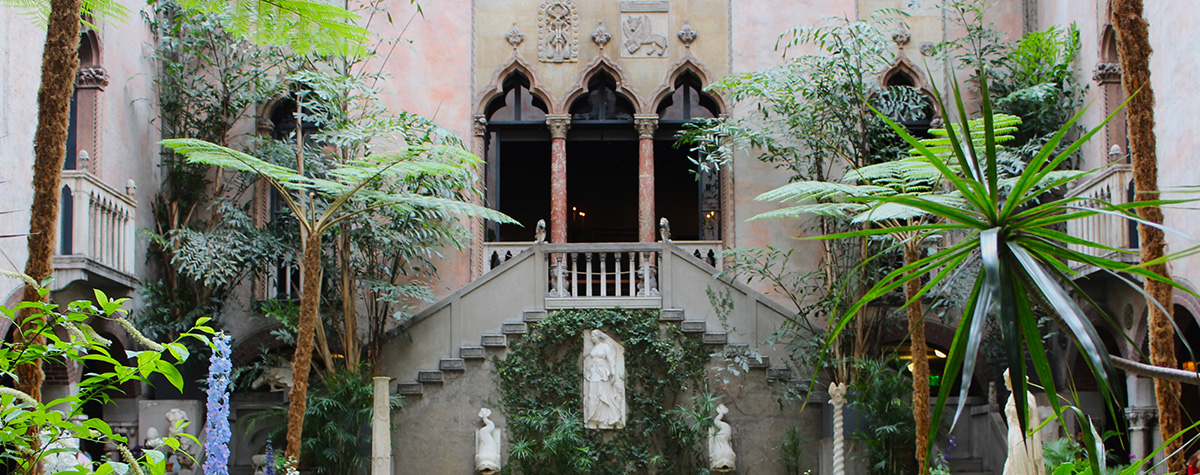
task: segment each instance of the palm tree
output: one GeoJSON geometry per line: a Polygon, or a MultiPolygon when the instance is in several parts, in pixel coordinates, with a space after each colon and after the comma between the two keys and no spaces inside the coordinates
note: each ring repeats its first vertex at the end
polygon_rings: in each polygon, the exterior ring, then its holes
{"type": "MultiPolygon", "coordinates": [[[[1151,53],[1146,21],[1143,17],[1143,4],[1141,0],[1115,0],[1112,5],[1118,52],[1122,73],[1122,85],[1129,99],[1127,115],[1134,179],[1136,186],[1135,202],[1152,202],[1158,199],[1157,166],[1153,108],[1155,102],[1150,77],[1149,60],[1151,53]]],[[[1164,367],[1176,367],[1174,337],[1172,287],[1158,280],[1145,279],[1145,291],[1148,296],[1149,329],[1148,334],[1151,364],[1164,367]]],[[[1181,387],[1179,382],[1157,379],[1155,385],[1160,432],[1167,448],[1168,471],[1183,472],[1185,461],[1181,440],[1170,441],[1170,436],[1182,430],[1179,403],[1181,387]]],[[[1139,225],[1140,261],[1147,270],[1169,279],[1168,269],[1162,259],[1165,253],[1164,232],[1155,225],[1163,225],[1163,213],[1156,204],[1148,204],[1138,208],[1138,214],[1145,222],[1139,225]]]]}
{"type": "Polygon", "coordinates": [[[480,160],[462,148],[448,145],[419,145],[343,163],[325,171],[323,177],[306,176],[303,172],[276,165],[238,151],[196,139],[171,139],[162,141],[165,146],[187,157],[189,162],[228,168],[257,175],[278,191],[288,209],[298,221],[301,231],[300,255],[301,286],[297,344],[292,364],[294,381],[289,394],[288,422],[286,455],[293,463],[300,459],[301,435],[307,400],[308,378],[311,366],[315,334],[320,323],[318,311],[322,282],[321,250],[323,236],[329,231],[353,218],[382,208],[438,210],[447,213],[487,219],[503,223],[516,223],[512,219],[501,213],[461,200],[434,197],[410,191],[380,189],[380,185],[398,183],[421,176],[448,176],[475,169],[480,160]]]}
{"type": "MultiPolygon", "coordinates": [[[[919,261],[925,243],[932,233],[926,226],[938,222],[938,217],[921,209],[902,204],[877,200],[886,197],[910,196],[938,202],[949,207],[964,207],[966,203],[958,192],[945,192],[946,184],[936,169],[920,158],[909,158],[866,166],[848,172],[840,184],[817,181],[794,182],[758,196],[757,200],[804,203],[758,215],[751,219],[772,218],[796,218],[808,215],[839,217],[849,217],[852,224],[892,230],[890,237],[901,244],[905,266],[919,261]]],[[[919,278],[907,282],[904,287],[912,361],[913,388],[912,407],[916,431],[916,456],[921,473],[926,473],[930,426],[930,396],[928,350],[924,328],[924,308],[919,296],[922,292],[919,278]]],[[[999,114],[994,117],[997,143],[1012,140],[1021,120],[1015,116],[999,114]]],[[[955,131],[951,124],[945,129],[931,129],[929,133],[937,137],[920,141],[939,156],[944,157],[951,153],[946,135],[955,131]]],[[[971,122],[973,130],[980,131],[981,118],[971,122]]],[[[972,142],[982,142],[985,138],[979,133],[972,137],[972,142]]]]}
{"type": "MultiPolygon", "coordinates": [[[[946,279],[949,271],[973,256],[982,262],[948,355],[945,374],[951,379],[943,383],[932,416],[932,427],[938,427],[954,378],[961,377],[960,397],[954,420],[962,413],[987,319],[994,318],[999,326],[1015,393],[1026,392],[1026,356],[1041,381],[1054,381],[1033,306],[1041,307],[1074,341],[1082,358],[1092,371],[1111,412],[1117,415],[1110,377],[1115,366],[1135,374],[1198,383],[1196,374],[1167,367],[1138,364],[1109,354],[1096,331],[1072,297],[1089,299],[1074,283],[1068,263],[1077,262],[1121,278],[1123,272],[1190,292],[1175,282],[1148,269],[1072,250],[1068,245],[1083,246],[1116,253],[1121,251],[1055,230],[1055,226],[1076,219],[1103,214],[1146,222],[1132,213],[1143,206],[1175,203],[1159,200],[1113,205],[1106,203],[1083,203],[1087,198],[1057,198],[1050,193],[1087,172],[1058,172],[1059,167],[1101,128],[1091,130],[1057,153],[1058,145],[1083,112],[1078,113],[1053,136],[1016,176],[1002,179],[997,144],[997,123],[993,116],[984,69],[980,79],[982,123],[974,126],[983,137],[983,141],[964,141],[955,132],[947,135],[951,155],[943,156],[910,135],[903,127],[886,118],[890,126],[916,149],[918,159],[933,167],[965,203],[961,207],[949,206],[935,195],[861,196],[853,200],[873,206],[890,204],[910,206],[936,217],[929,224],[907,225],[897,228],[876,228],[834,235],[824,238],[858,237],[889,234],[899,231],[956,232],[966,235],[959,241],[887,274],[839,319],[829,337],[831,342],[849,323],[859,308],[927,274],[934,274],[909,301],[913,302],[946,279]]],[[[963,137],[975,137],[956,84],[954,97],[963,137]]],[[[1043,385],[1055,414],[1061,417],[1063,409],[1053,383],[1043,385]]],[[[1104,451],[1089,443],[1089,460],[1093,473],[1099,473],[1104,451]]],[[[1019,425],[1026,430],[1027,408],[1024,398],[1016,398],[1019,425]]],[[[948,117],[947,109],[935,87],[943,117],[948,117]]]]}

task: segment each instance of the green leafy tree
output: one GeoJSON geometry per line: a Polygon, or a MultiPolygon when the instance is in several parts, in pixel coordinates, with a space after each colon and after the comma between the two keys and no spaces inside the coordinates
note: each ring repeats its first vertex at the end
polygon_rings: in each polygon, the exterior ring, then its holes
{"type": "Polygon", "coordinates": [[[170,139],[163,142],[165,146],[188,157],[191,162],[213,165],[258,175],[275,189],[300,228],[300,261],[301,283],[297,344],[293,365],[294,380],[289,397],[289,411],[286,456],[293,460],[300,459],[301,437],[316,329],[319,322],[318,309],[322,285],[322,237],[343,223],[370,212],[386,208],[414,211],[424,209],[438,210],[453,214],[482,217],[500,222],[514,222],[504,214],[461,200],[432,196],[407,186],[408,181],[416,177],[453,175],[475,168],[479,159],[460,147],[434,143],[411,143],[392,152],[379,153],[331,166],[317,176],[271,163],[235,150],[195,139],[170,139]]]}
{"type": "MultiPolygon", "coordinates": [[[[947,359],[946,374],[962,378],[960,397],[954,418],[961,414],[986,322],[994,318],[1001,329],[1005,353],[1017,394],[1026,391],[1026,355],[1042,381],[1053,381],[1033,305],[1042,307],[1074,341],[1094,375],[1101,393],[1111,404],[1115,399],[1109,376],[1116,361],[1122,369],[1151,377],[1196,380],[1195,374],[1167,368],[1137,365],[1109,354],[1092,325],[1071,296],[1088,299],[1073,283],[1067,263],[1078,262],[1118,277],[1119,271],[1180,288],[1178,284],[1142,266],[1134,266],[1072,250],[1068,244],[1122,252],[1054,229],[1057,224],[1103,213],[1147,223],[1131,213],[1142,206],[1167,203],[1162,201],[1136,202],[1124,205],[1085,202],[1086,198],[1047,198],[1049,192],[1077,178],[1079,174],[1058,175],[1057,168],[1099,129],[1092,130],[1057,153],[1059,142],[1078,118],[1078,114],[1050,140],[1019,175],[1004,181],[999,168],[996,127],[988,94],[985,69],[982,84],[982,143],[964,139],[956,134],[947,134],[952,155],[943,158],[894,122],[887,123],[916,149],[917,156],[937,169],[944,180],[967,202],[959,209],[923,196],[866,197],[866,202],[899,204],[916,208],[939,218],[937,223],[905,227],[911,230],[965,233],[965,237],[931,255],[893,271],[880,281],[841,318],[832,336],[843,330],[853,317],[853,312],[892,290],[928,274],[934,274],[913,299],[919,298],[946,277],[942,269],[956,267],[975,254],[983,261],[947,359]]],[[[974,136],[957,86],[954,97],[962,137],[974,136]]],[[[953,381],[943,384],[933,414],[933,428],[938,426],[953,381]]],[[[890,227],[833,235],[826,238],[873,236],[896,231],[890,227]]],[[[1044,386],[1055,413],[1061,417],[1063,411],[1053,384],[1044,386]]],[[[1018,422],[1025,431],[1028,411],[1024,400],[1017,398],[1018,422]]],[[[1095,454],[1090,454],[1094,472],[1099,470],[1095,454]]],[[[943,116],[950,115],[943,104],[943,116]]]]}
{"type": "MultiPolygon", "coordinates": [[[[20,376],[16,369],[35,361],[70,362],[81,365],[98,363],[111,369],[102,373],[88,375],[80,381],[72,394],[49,402],[43,402],[18,388],[0,386],[0,446],[5,448],[0,455],[0,466],[25,474],[40,473],[44,463],[63,469],[62,459],[75,460],[79,444],[70,442],[83,440],[116,445],[122,454],[120,459],[86,464],[66,463],[82,473],[110,474],[117,473],[164,473],[167,454],[158,449],[147,450],[136,459],[128,448],[129,441],[100,418],[78,420],[87,405],[93,402],[107,403],[120,386],[130,381],[147,381],[150,376],[160,376],[177,388],[182,388],[183,377],[170,360],[181,362],[188,358],[189,352],[181,339],[195,339],[207,343],[213,329],[205,325],[207,319],[197,319],[196,326],[173,342],[160,344],[144,337],[126,318],[127,310],[122,308],[129,299],[109,299],[103,292],[95,290],[95,302],[77,301],[63,307],[40,300],[22,302],[14,308],[0,307],[0,314],[21,324],[17,341],[0,343],[0,378],[15,380],[20,376]],[[123,327],[146,350],[130,351],[128,356],[109,352],[112,342],[98,335],[92,326],[97,320],[111,320],[123,327]],[[41,346],[24,343],[37,340],[47,342],[41,346]]],[[[178,449],[181,441],[173,436],[164,439],[165,449],[178,449]]],[[[37,287],[42,295],[49,292],[22,275],[27,285],[37,287]]]]}

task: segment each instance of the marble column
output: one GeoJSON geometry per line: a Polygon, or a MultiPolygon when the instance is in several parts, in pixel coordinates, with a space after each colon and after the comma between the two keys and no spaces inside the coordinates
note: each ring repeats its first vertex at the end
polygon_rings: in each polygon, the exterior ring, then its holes
{"type": "Polygon", "coordinates": [[[846,402],[845,396],[847,391],[845,383],[832,383],[831,381],[828,391],[830,398],[829,402],[833,409],[833,440],[832,471],[833,475],[844,475],[845,471],[844,454],[844,422],[843,407],[846,402]]]}
{"type": "Polygon", "coordinates": [[[372,475],[387,475],[391,473],[391,447],[389,389],[390,378],[385,376],[377,376],[373,378],[374,384],[374,397],[372,425],[372,475]]]}
{"type": "Polygon", "coordinates": [[[550,235],[552,243],[565,243],[567,239],[567,190],[566,135],[570,125],[570,115],[547,115],[546,121],[550,130],[552,139],[551,162],[551,230],[550,235]]]}
{"type": "MultiPolygon", "coordinates": [[[[471,260],[470,268],[471,272],[470,276],[471,280],[484,274],[484,258],[483,246],[487,224],[483,219],[475,218],[470,220],[471,246],[470,250],[471,260]]],[[[482,115],[475,115],[473,122],[473,129],[472,152],[481,159],[476,169],[476,174],[487,183],[485,175],[486,169],[486,152],[487,118],[482,115]]],[[[495,206],[491,203],[481,197],[475,197],[472,202],[487,206],[495,206]]]]}
{"type": "Polygon", "coordinates": [[[655,181],[654,158],[654,134],[658,124],[658,119],[656,115],[636,115],[634,119],[639,137],[639,172],[638,195],[638,233],[640,242],[655,242],[655,181]]]}

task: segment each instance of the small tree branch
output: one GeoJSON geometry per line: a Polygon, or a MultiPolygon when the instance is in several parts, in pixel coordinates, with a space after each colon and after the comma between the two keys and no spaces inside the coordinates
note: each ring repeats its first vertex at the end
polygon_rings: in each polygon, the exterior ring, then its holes
{"type": "Polygon", "coordinates": [[[1171,381],[1190,384],[1200,386],[1200,373],[1173,368],[1152,365],[1117,356],[1111,356],[1114,366],[1118,369],[1141,376],[1161,380],[1171,381]]]}

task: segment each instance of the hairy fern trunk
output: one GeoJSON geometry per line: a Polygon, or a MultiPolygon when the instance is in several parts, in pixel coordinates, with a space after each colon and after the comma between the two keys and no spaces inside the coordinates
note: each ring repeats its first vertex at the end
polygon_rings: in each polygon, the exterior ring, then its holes
{"type": "MultiPolygon", "coordinates": [[[[57,221],[60,206],[61,170],[65,159],[70,109],[70,100],[79,63],[78,57],[79,31],[81,0],[51,0],[46,42],[44,48],[41,83],[37,98],[38,114],[34,143],[34,195],[31,208],[30,231],[25,273],[39,282],[52,274],[52,257],[57,231],[57,221]]],[[[33,364],[17,367],[18,380],[16,388],[40,400],[44,375],[40,359],[33,364]]],[[[23,293],[23,301],[37,301],[42,299],[37,288],[27,285],[23,293]]],[[[42,315],[21,326],[23,331],[46,324],[42,315]]],[[[33,309],[25,309],[21,314],[21,321],[32,314],[33,309]]],[[[45,344],[44,336],[26,344],[45,344]]]]}
{"type": "Polygon", "coordinates": [[[286,456],[291,460],[298,461],[300,456],[303,426],[308,388],[308,378],[312,361],[316,327],[319,323],[317,314],[320,296],[321,276],[321,238],[320,234],[310,232],[305,234],[301,267],[302,289],[296,348],[292,364],[293,372],[293,382],[289,395],[288,419],[286,456]]]}
{"type": "MultiPolygon", "coordinates": [[[[1150,78],[1149,59],[1152,51],[1148,36],[1148,25],[1143,16],[1143,0],[1114,0],[1113,5],[1113,20],[1122,72],[1122,84],[1127,96],[1131,96],[1127,111],[1128,128],[1136,188],[1135,201],[1158,200],[1156,145],[1153,110],[1155,101],[1150,78]]],[[[1148,295],[1161,304],[1165,312],[1152,302],[1148,302],[1149,326],[1148,334],[1151,363],[1156,366],[1176,368],[1172,314],[1173,306],[1172,289],[1169,284],[1146,278],[1145,289],[1148,295]]],[[[1181,388],[1180,382],[1155,379],[1155,388],[1162,439],[1166,440],[1182,430],[1179,403],[1181,388]]],[[[1145,264],[1163,258],[1165,251],[1164,232],[1160,229],[1142,224],[1139,229],[1141,263],[1145,264]]],[[[1167,444],[1166,452],[1169,472],[1182,472],[1185,468],[1181,441],[1177,439],[1167,444]]],[[[1138,215],[1147,222],[1163,224],[1163,215],[1159,206],[1138,207],[1138,215]]],[[[1150,272],[1169,277],[1165,264],[1146,266],[1150,272]]]]}
{"type": "MultiPolygon", "coordinates": [[[[924,308],[919,298],[909,303],[907,308],[913,368],[913,384],[912,407],[915,424],[916,443],[915,453],[921,475],[927,473],[927,457],[931,419],[928,400],[930,396],[928,350],[925,337],[924,318],[924,308]]],[[[904,261],[906,266],[920,260],[920,237],[914,237],[904,244],[904,261]]],[[[921,279],[912,279],[905,284],[905,299],[910,300],[921,291],[921,279]]]]}

